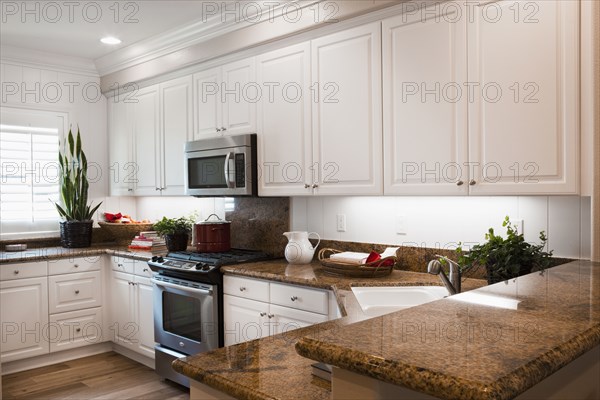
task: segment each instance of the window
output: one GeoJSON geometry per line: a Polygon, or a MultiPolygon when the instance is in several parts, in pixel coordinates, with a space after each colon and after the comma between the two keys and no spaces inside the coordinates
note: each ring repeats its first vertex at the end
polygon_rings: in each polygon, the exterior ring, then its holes
{"type": "Polygon", "coordinates": [[[30,236],[43,236],[58,233],[59,216],[53,203],[59,199],[58,159],[59,141],[63,136],[67,120],[66,115],[53,112],[2,108],[1,112],[0,127],[0,238],[6,239],[30,236]]]}

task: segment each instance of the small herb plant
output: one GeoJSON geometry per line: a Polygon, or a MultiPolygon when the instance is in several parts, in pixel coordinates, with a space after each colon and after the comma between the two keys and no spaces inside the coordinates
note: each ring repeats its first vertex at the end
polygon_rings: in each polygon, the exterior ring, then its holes
{"type": "Polygon", "coordinates": [[[192,228],[195,222],[195,215],[189,215],[191,216],[176,218],[170,218],[164,217],[160,220],[154,224],[153,228],[158,234],[163,235],[183,234],[187,234],[191,233],[192,228]]]}
{"type": "Polygon", "coordinates": [[[456,250],[458,257],[458,262],[464,272],[479,266],[485,266],[487,271],[487,279],[490,284],[514,278],[535,271],[541,271],[551,266],[552,251],[547,252],[543,250],[547,242],[547,238],[544,231],[541,231],[539,236],[541,243],[537,245],[526,242],[523,234],[518,232],[516,226],[512,224],[508,216],[503,221],[502,226],[506,228],[506,239],[496,234],[491,227],[485,235],[486,243],[474,245],[468,253],[464,253],[461,244],[456,250]]]}

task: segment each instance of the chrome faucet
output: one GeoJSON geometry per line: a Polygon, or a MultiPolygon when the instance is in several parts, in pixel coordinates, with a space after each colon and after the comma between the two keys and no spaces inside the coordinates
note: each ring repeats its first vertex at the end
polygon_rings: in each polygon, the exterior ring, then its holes
{"type": "Polygon", "coordinates": [[[427,268],[427,272],[434,275],[438,275],[451,296],[461,292],[461,278],[460,269],[459,265],[455,262],[444,256],[437,255],[435,256],[439,258],[430,261],[427,268]],[[446,275],[442,267],[442,262],[439,261],[442,260],[449,264],[449,279],[446,275]]]}

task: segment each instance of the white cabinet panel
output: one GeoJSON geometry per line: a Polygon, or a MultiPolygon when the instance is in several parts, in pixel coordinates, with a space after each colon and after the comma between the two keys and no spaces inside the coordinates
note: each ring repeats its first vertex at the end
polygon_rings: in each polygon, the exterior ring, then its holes
{"type": "Polygon", "coordinates": [[[153,303],[153,287],[149,278],[134,276],[135,290],[135,306],[136,320],[138,323],[137,346],[137,351],[151,358],[154,358],[154,326],[153,303]]]}
{"type": "Polygon", "coordinates": [[[155,195],[160,185],[160,155],[159,134],[160,124],[159,119],[160,115],[159,110],[159,91],[157,85],[142,89],[137,93],[136,98],[137,102],[133,106],[133,160],[137,172],[134,187],[134,195],[155,195]]]}
{"type": "Polygon", "coordinates": [[[83,258],[50,260],[48,263],[48,275],[54,275],[93,271],[97,271],[101,269],[103,265],[104,255],[96,255],[94,256],[90,256],[83,258]]]}
{"type": "Polygon", "coordinates": [[[132,110],[132,103],[127,102],[129,97],[120,96],[116,96],[107,99],[108,106],[109,132],[108,130],[109,158],[109,178],[110,194],[113,196],[127,196],[132,194],[134,180],[136,179],[137,169],[134,162],[132,162],[132,120],[131,116],[132,110]]]}
{"type": "Polygon", "coordinates": [[[312,41],[312,79],[314,87],[318,87],[319,97],[313,106],[313,159],[315,174],[313,182],[317,184],[315,194],[330,194],[345,195],[368,194],[375,195],[383,193],[382,174],[381,59],[381,23],[376,22],[320,38],[312,41]]]}
{"type": "Polygon", "coordinates": [[[109,332],[112,341],[118,344],[129,348],[133,347],[138,328],[132,312],[132,306],[134,299],[134,294],[131,288],[133,278],[132,275],[119,272],[112,271],[110,282],[110,313],[109,332]]]}
{"type": "Polygon", "coordinates": [[[0,282],[0,323],[2,327],[2,346],[0,357],[2,363],[49,353],[48,331],[48,283],[46,277],[33,278],[5,281],[0,282]]]}
{"type": "Polygon", "coordinates": [[[260,92],[256,85],[255,78],[255,58],[250,58],[236,62],[227,64],[222,67],[222,76],[221,99],[223,107],[222,118],[223,116],[223,126],[226,134],[237,134],[252,133],[256,132],[256,103],[259,97],[260,92]]]}
{"type": "Polygon", "coordinates": [[[9,264],[0,264],[0,281],[29,278],[46,276],[48,272],[48,263],[45,261],[40,261],[36,262],[32,262],[9,264]]]}
{"type": "Polygon", "coordinates": [[[285,333],[300,328],[328,321],[328,316],[326,315],[294,309],[288,307],[284,307],[271,304],[270,307],[270,314],[273,322],[271,334],[285,333]]]}
{"type": "Polygon", "coordinates": [[[430,12],[425,19],[423,13],[400,15],[383,21],[383,87],[385,194],[400,195],[404,194],[417,195],[439,194],[463,195],[468,193],[467,146],[467,98],[463,84],[467,80],[466,59],[466,18],[462,18],[460,7],[446,7],[437,14],[430,12]]]}
{"type": "Polygon", "coordinates": [[[310,89],[310,41],[261,55],[257,59],[257,82],[263,91],[261,99],[257,106],[258,154],[260,172],[259,179],[259,194],[263,196],[294,195],[310,195],[313,191],[304,185],[312,185],[313,181],[310,169],[312,162],[311,102],[310,89]]]}
{"type": "Polygon", "coordinates": [[[328,293],[322,290],[307,288],[294,285],[288,285],[276,283],[270,283],[270,303],[298,309],[328,315],[328,293]]]}
{"type": "Polygon", "coordinates": [[[102,280],[100,271],[51,276],[48,278],[49,290],[49,311],[51,314],[88,308],[97,307],[102,304],[102,280]]]}
{"type": "Polygon", "coordinates": [[[111,269],[115,271],[124,272],[124,273],[133,274],[136,265],[135,260],[128,258],[117,256],[111,256],[110,261],[111,269]]]}
{"type": "Polygon", "coordinates": [[[194,74],[193,79],[194,83],[194,113],[195,117],[194,140],[217,135],[217,129],[221,129],[222,114],[221,95],[220,91],[221,83],[221,68],[215,68],[194,74]]]}
{"type": "Polygon", "coordinates": [[[269,284],[267,281],[241,277],[225,275],[224,278],[224,293],[232,295],[265,302],[269,302],[269,284]]]}
{"type": "Polygon", "coordinates": [[[91,308],[82,310],[50,315],[49,319],[52,327],[52,332],[56,333],[57,337],[51,337],[50,344],[50,352],[59,351],[88,345],[101,342],[102,340],[102,308],[91,308]]]}
{"type": "Polygon", "coordinates": [[[473,22],[469,24],[468,78],[479,85],[474,91],[474,100],[469,106],[470,161],[475,163],[471,194],[539,194],[578,193],[578,151],[579,125],[578,121],[579,75],[579,1],[540,1],[524,3],[507,0],[495,2],[491,5],[481,3],[472,7],[473,22]],[[493,6],[502,17],[485,18],[486,9],[493,6]],[[515,10],[521,10],[520,17],[516,17],[515,10]]]}
{"type": "Polygon", "coordinates": [[[260,338],[269,336],[270,333],[267,321],[267,316],[270,304],[266,303],[225,294],[223,302],[224,306],[224,341],[226,346],[260,338]]]}

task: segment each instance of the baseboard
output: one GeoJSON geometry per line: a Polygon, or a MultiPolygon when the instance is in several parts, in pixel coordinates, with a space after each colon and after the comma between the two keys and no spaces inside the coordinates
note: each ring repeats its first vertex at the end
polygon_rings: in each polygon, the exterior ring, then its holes
{"type": "Polygon", "coordinates": [[[94,355],[107,352],[113,350],[111,342],[104,342],[68,350],[64,350],[62,351],[10,362],[2,363],[1,374],[5,375],[32,369],[59,363],[75,359],[94,355]]]}
{"type": "Polygon", "coordinates": [[[111,342],[112,348],[113,351],[146,366],[152,369],[155,369],[155,361],[151,358],[138,353],[120,345],[111,342]]]}

